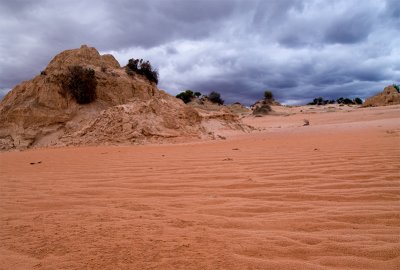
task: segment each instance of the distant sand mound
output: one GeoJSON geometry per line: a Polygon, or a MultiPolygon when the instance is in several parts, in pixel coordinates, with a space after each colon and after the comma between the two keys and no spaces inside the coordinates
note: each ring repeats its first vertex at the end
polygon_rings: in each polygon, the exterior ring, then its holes
{"type": "MultiPolygon", "coordinates": [[[[0,150],[21,149],[54,145],[124,143],[137,143],[149,141],[155,138],[159,139],[177,137],[201,137],[208,133],[203,124],[209,119],[203,119],[197,111],[185,105],[179,100],[159,90],[154,83],[149,82],[145,77],[138,74],[128,75],[112,55],[100,55],[96,49],[84,45],[77,49],[64,51],[56,56],[41,74],[31,80],[22,82],[6,95],[0,104],[0,150]],[[82,105],[77,103],[73,97],[63,89],[63,79],[71,66],[78,66],[94,69],[97,82],[96,93],[97,98],[93,103],[82,105]]],[[[225,117],[220,117],[219,121],[226,122],[225,117]]],[[[229,121],[228,126],[233,127],[229,121]]]]}
{"type": "Polygon", "coordinates": [[[272,110],[271,105],[280,105],[279,103],[273,100],[269,99],[263,99],[256,102],[256,103],[251,106],[252,112],[253,115],[258,116],[269,115],[272,110]]]}
{"type": "Polygon", "coordinates": [[[216,111],[225,110],[226,106],[211,102],[207,97],[204,97],[200,98],[196,98],[189,102],[188,105],[193,108],[202,110],[203,111],[209,111],[207,112],[216,111]]]}
{"type": "Polygon", "coordinates": [[[232,104],[226,105],[222,105],[215,103],[211,102],[207,97],[204,97],[200,98],[196,98],[192,100],[192,101],[188,103],[189,106],[195,108],[195,109],[200,111],[215,112],[219,111],[220,112],[229,112],[236,115],[247,114],[251,111],[251,110],[245,107],[245,106],[238,102],[232,104]]]}
{"type": "Polygon", "coordinates": [[[231,104],[227,106],[230,111],[237,114],[244,115],[248,115],[251,111],[251,110],[240,103],[238,102],[231,104]]]}
{"type": "Polygon", "coordinates": [[[71,129],[68,133],[64,134],[56,144],[67,145],[81,145],[104,144],[110,143],[115,144],[126,144],[150,142],[158,142],[162,140],[173,139],[181,137],[200,137],[205,131],[201,124],[203,120],[195,110],[185,105],[175,98],[165,93],[160,93],[158,97],[147,100],[137,100],[121,105],[111,107],[103,111],[96,117],[84,125],[79,126],[77,130],[71,129]]]}
{"type": "Polygon", "coordinates": [[[375,95],[367,99],[363,105],[364,107],[375,106],[382,106],[400,104],[400,94],[394,86],[386,86],[382,92],[375,95]]]}

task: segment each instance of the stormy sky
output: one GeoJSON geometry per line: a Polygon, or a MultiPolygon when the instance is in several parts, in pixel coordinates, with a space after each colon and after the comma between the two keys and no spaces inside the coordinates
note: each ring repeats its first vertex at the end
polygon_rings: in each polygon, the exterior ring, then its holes
{"type": "Polygon", "coordinates": [[[396,0],[235,0],[115,0],[111,1],[55,0],[0,0],[0,96],[7,92],[22,80],[27,80],[38,74],[56,54],[66,49],[78,48],[82,43],[95,47],[102,53],[112,53],[123,66],[129,58],[146,58],[159,70],[160,78],[159,87],[174,95],[186,89],[196,90],[205,94],[217,90],[227,102],[237,101],[249,104],[260,98],[266,89],[272,90],[278,100],[287,104],[305,103],[318,96],[327,98],[350,97],[367,97],[381,90],[387,85],[400,82],[400,1],[396,0]]]}

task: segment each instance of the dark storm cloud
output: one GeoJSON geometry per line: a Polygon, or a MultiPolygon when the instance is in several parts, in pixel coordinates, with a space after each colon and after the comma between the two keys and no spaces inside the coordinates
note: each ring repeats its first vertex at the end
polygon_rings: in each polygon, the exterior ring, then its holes
{"type": "Polygon", "coordinates": [[[45,0],[33,1],[13,0],[0,3],[0,96],[21,81],[29,79],[41,71],[55,54],[63,50],[78,47],[82,44],[88,44],[105,53],[112,52],[123,65],[132,57],[149,59],[160,71],[160,87],[174,94],[186,89],[198,90],[204,93],[219,91],[227,102],[239,101],[249,104],[261,97],[264,89],[270,89],[280,101],[292,103],[305,102],[317,96],[328,98],[368,96],[382,89],[387,84],[400,81],[399,16],[400,4],[397,0],[377,1],[356,1],[278,0],[274,1],[252,0],[164,0],[132,1],[128,0],[102,1],[55,1],[45,0]]]}
{"type": "Polygon", "coordinates": [[[397,21],[397,23],[400,23],[400,16],[399,18],[400,10],[400,5],[398,1],[399,0],[387,0],[386,3],[386,11],[387,15],[391,16],[391,17],[397,21]]]}
{"type": "Polygon", "coordinates": [[[279,1],[256,1],[255,8],[255,12],[253,18],[253,23],[259,26],[272,25],[280,24],[290,16],[290,12],[294,11],[298,12],[302,10],[304,6],[304,2],[297,0],[281,0],[279,1]]]}
{"type": "Polygon", "coordinates": [[[213,22],[221,18],[225,17],[231,13],[234,7],[234,1],[226,0],[221,0],[217,1],[213,0],[193,1],[172,0],[170,1],[160,1],[156,7],[159,12],[165,16],[167,13],[169,18],[170,17],[177,21],[184,23],[193,24],[201,22],[202,24],[206,21],[211,21],[213,22]]]}
{"type": "Polygon", "coordinates": [[[3,1],[1,4],[2,11],[3,11],[5,15],[7,11],[8,12],[11,14],[21,13],[27,10],[27,9],[36,5],[34,2],[35,1],[25,0],[14,0],[12,1],[3,1]]]}
{"type": "Polygon", "coordinates": [[[372,24],[371,17],[370,19],[369,14],[355,14],[348,18],[344,18],[343,20],[337,21],[330,25],[326,32],[325,36],[325,40],[332,43],[354,43],[359,42],[366,39],[370,32],[372,24]]]}

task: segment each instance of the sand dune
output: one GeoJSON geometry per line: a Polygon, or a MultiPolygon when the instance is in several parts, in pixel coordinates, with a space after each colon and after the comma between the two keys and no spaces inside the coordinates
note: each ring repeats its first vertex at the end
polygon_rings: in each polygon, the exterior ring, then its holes
{"type": "Polygon", "coordinates": [[[0,269],[386,269],[400,269],[400,105],[382,108],[370,108],[340,112],[313,113],[309,110],[292,109],[295,114],[243,119],[260,130],[246,135],[230,135],[227,140],[197,142],[175,145],[155,145],[124,147],[103,147],[42,149],[0,154],[0,269]],[[304,118],[310,119],[311,126],[302,126],[304,118]]]}

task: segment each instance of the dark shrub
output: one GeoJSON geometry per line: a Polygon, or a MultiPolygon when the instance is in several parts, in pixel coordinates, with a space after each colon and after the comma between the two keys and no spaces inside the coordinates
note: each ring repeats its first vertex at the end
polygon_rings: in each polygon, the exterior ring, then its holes
{"type": "Polygon", "coordinates": [[[335,101],[339,104],[343,104],[344,103],[344,99],[345,98],[341,97],[335,101]]]}
{"type": "Polygon", "coordinates": [[[212,103],[216,103],[222,105],[224,104],[224,100],[221,99],[221,97],[220,93],[212,91],[208,96],[208,98],[212,103]]]}
{"type": "Polygon", "coordinates": [[[393,84],[393,86],[400,94],[400,86],[395,84],[393,84]]]}
{"type": "Polygon", "coordinates": [[[343,104],[349,105],[350,104],[354,104],[352,100],[348,98],[346,98],[343,100],[343,104]]]}
{"type": "Polygon", "coordinates": [[[271,91],[267,90],[264,92],[264,99],[271,100],[273,99],[273,93],[271,91]]]}
{"type": "Polygon", "coordinates": [[[194,96],[198,98],[202,95],[200,92],[194,92],[194,96]]]}
{"type": "Polygon", "coordinates": [[[334,102],[334,101],[325,100],[321,97],[318,97],[316,98],[311,102],[306,105],[325,105],[329,103],[332,104],[331,102],[335,103],[334,102]]]}
{"type": "Polygon", "coordinates": [[[272,110],[270,104],[269,106],[268,102],[264,102],[258,106],[257,107],[253,109],[253,115],[260,116],[269,114],[272,110]]]}
{"type": "Polygon", "coordinates": [[[363,102],[360,98],[356,97],[354,100],[354,103],[359,105],[363,104],[363,102]]]}
{"type": "Polygon", "coordinates": [[[126,67],[126,71],[128,75],[132,75],[135,73],[145,76],[150,82],[155,82],[153,83],[158,84],[158,71],[152,68],[152,67],[149,61],[145,61],[142,59],[129,59],[128,63],[126,67]]]}
{"type": "Polygon", "coordinates": [[[191,101],[195,98],[195,94],[191,90],[187,90],[184,92],[179,93],[181,94],[176,95],[176,97],[182,100],[183,100],[184,103],[189,103],[191,101]]]}
{"type": "Polygon", "coordinates": [[[72,95],[75,99],[77,103],[82,104],[86,104],[91,102],[96,99],[96,93],[97,81],[95,75],[95,70],[88,68],[84,68],[80,66],[73,66],[69,67],[67,75],[65,76],[65,80],[63,84],[63,88],[72,95]]]}
{"type": "Polygon", "coordinates": [[[340,97],[342,98],[337,99],[337,103],[340,104],[344,104],[348,105],[350,104],[354,104],[354,103],[351,99],[347,98],[346,98],[340,97]]]}
{"type": "Polygon", "coordinates": [[[313,102],[317,105],[323,105],[324,103],[324,99],[322,97],[319,97],[315,98],[313,102]]]}
{"type": "Polygon", "coordinates": [[[43,76],[47,75],[46,71],[42,70],[44,71],[41,71],[40,75],[44,75],[43,76]]]}

